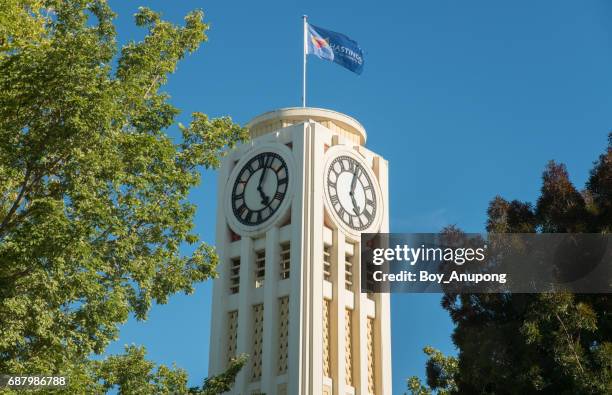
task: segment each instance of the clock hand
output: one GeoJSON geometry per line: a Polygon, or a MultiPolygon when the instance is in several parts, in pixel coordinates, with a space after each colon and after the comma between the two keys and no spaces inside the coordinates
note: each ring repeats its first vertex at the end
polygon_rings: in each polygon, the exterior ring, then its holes
{"type": "Polygon", "coordinates": [[[261,204],[266,205],[268,204],[269,198],[264,192],[262,187],[268,167],[268,158],[266,158],[263,169],[258,182],[257,190],[259,191],[261,199],[261,204]]]}
{"type": "Polygon", "coordinates": [[[349,195],[350,195],[353,206],[354,211],[356,215],[359,215],[360,210],[358,205],[357,204],[354,194],[355,189],[358,178],[359,171],[359,167],[356,167],[351,184],[350,189],[349,195]]]}
{"type": "Polygon", "coordinates": [[[359,215],[360,211],[360,209],[352,192],[350,194],[353,206],[354,211],[356,215],[359,215]]]}
{"type": "Polygon", "coordinates": [[[262,184],[265,178],[265,174],[267,169],[267,162],[268,160],[267,157],[264,163],[262,172],[259,178],[258,185],[258,189],[261,189],[262,184]]]}
{"type": "Polygon", "coordinates": [[[354,192],[354,191],[358,177],[359,169],[357,166],[356,169],[353,175],[353,178],[351,184],[351,188],[350,195],[353,196],[354,192]]]}

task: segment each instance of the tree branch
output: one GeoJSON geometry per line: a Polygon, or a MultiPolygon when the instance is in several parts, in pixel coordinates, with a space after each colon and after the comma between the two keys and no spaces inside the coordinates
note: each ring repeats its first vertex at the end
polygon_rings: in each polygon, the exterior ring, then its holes
{"type": "Polygon", "coordinates": [[[568,343],[573,353],[579,368],[580,368],[580,372],[584,374],[584,370],[581,364],[578,356],[574,348],[574,347],[573,343],[564,323],[559,316],[555,311],[555,315],[561,324],[567,338],[568,343]]]}
{"type": "Polygon", "coordinates": [[[152,89],[153,89],[158,82],[160,78],[160,75],[156,75],[150,86],[149,86],[144,95],[144,98],[145,100],[149,98],[149,94],[151,90],[152,89]]]}
{"type": "Polygon", "coordinates": [[[12,206],[0,224],[0,235],[2,234],[10,221],[10,220],[18,208],[26,192],[29,187],[28,183],[31,173],[31,167],[26,165],[26,171],[23,182],[21,186],[20,191],[12,206]]]}

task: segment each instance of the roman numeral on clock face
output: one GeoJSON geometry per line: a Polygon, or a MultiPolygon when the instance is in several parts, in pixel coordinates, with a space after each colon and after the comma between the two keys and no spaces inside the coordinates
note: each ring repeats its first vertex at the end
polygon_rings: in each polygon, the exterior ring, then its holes
{"type": "Polygon", "coordinates": [[[289,186],[289,171],[286,161],[279,153],[269,151],[259,153],[253,156],[235,170],[237,174],[231,178],[235,179],[231,195],[231,204],[234,218],[243,225],[252,226],[260,225],[270,219],[280,207],[286,196],[289,186]]]}
{"type": "Polygon", "coordinates": [[[350,155],[340,155],[331,161],[326,171],[326,186],[331,210],[335,212],[336,218],[352,229],[358,231],[364,231],[371,226],[376,216],[376,195],[373,182],[373,178],[368,171],[367,167],[358,160],[350,155]]]}
{"type": "Polygon", "coordinates": [[[246,205],[242,205],[238,207],[236,211],[241,218],[245,212],[249,210],[248,209],[246,205]]]}
{"type": "Polygon", "coordinates": [[[349,160],[348,163],[348,171],[351,172],[355,172],[355,169],[356,165],[354,161],[353,160],[349,160]]]}
{"type": "Polygon", "coordinates": [[[261,168],[267,167],[267,165],[268,157],[263,156],[259,156],[257,157],[257,161],[260,169],[261,168]]]}

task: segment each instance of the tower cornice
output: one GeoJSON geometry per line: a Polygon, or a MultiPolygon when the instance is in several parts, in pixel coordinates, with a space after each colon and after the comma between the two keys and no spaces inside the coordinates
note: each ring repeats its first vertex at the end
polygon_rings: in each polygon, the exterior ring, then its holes
{"type": "Polygon", "coordinates": [[[293,107],[274,110],[262,114],[252,119],[246,126],[249,130],[252,138],[261,136],[289,126],[309,121],[310,120],[321,124],[331,130],[351,139],[360,145],[365,145],[367,134],[363,125],[353,118],[345,114],[335,111],[321,108],[301,107],[293,107]]]}

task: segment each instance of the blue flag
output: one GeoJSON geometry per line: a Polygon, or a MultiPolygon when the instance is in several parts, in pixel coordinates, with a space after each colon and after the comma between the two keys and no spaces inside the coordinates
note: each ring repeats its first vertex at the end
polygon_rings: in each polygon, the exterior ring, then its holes
{"type": "Polygon", "coordinates": [[[363,53],[357,42],[342,34],[308,24],[307,39],[307,54],[311,54],[323,59],[332,61],[360,75],[364,64],[363,53]]]}

